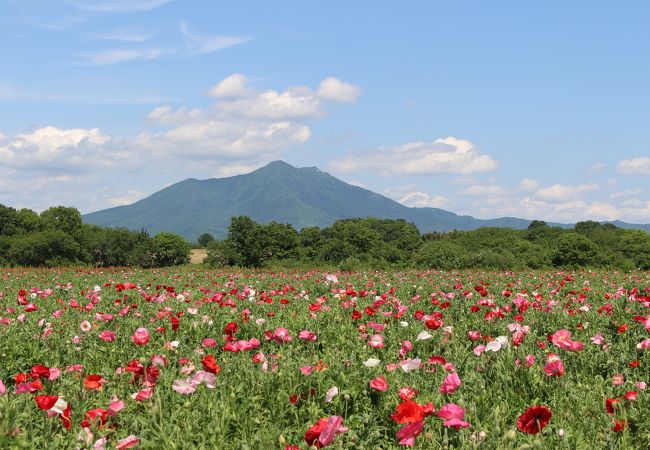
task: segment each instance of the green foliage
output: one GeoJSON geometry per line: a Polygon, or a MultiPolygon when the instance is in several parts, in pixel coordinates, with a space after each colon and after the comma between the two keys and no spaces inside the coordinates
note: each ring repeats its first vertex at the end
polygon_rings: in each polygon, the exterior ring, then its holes
{"type": "Polygon", "coordinates": [[[182,238],[175,234],[167,232],[162,232],[155,235],[151,243],[151,247],[153,252],[153,258],[156,267],[179,265],[188,263],[190,259],[190,245],[182,238]]]}
{"type": "Polygon", "coordinates": [[[598,267],[625,270],[650,268],[650,235],[643,231],[622,229],[610,224],[601,224],[597,222],[580,222],[574,230],[550,226],[542,221],[534,220],[526,230],[492,227],[470,231],[436,232],[421,235],[415,225],[402,220],[368,218],[338,220],[329,228],[307,227],[298,233],[288,224],[282,225],[275,222],[260,225],[248,216],[240,216],[232,219],[228,235],[223,241],[216,241],[209,246],[207,264],[214,267],[233,265],[249,267],[295,267],[301,264],[314,267],[319,264],[334,265],[345,271],[357,269],[384,269],[400,267],[432,268],[449,270],[473,268],[483,268],[495,270],[540,269],[555,267],[598,267]]]}
{"type": "Polygon", "coordinates": [[[136,232],[125,229],[104,228],[82,223],[80,213],[74,208],[59,206],[48,209],[39,215],[28,209],[17,210],[0,204],[0,265],[37,266],[91,265],[100,267],[117,266],[128,266],[155,267],[182,264],[189,261],[189,246],[183,239],[170,233],[165,233],[152,239],[146,232],[136,232]]]}
{"type": "Polygon", "coordinates": [[[69,265],[82,263],[84,254],[80,245],[68,234],[61,230],[54,229],[45,231],[33,233],[18,237],[14,239],[7,253],[8,259],[18,265],[31,266],[48,266],[69,265]]]}
{"type": "Polygon", "coordinates": [[[552,260],[554,265],[560,267],[571,267],[573,268],[591,266],[598,266],[602,261],[599,255],[598,248],[595,243],[583,235],[576,232],[569,232],[560,237],[556,245],[552,260]]]}
{"type": "Polygon", "coordinates": [[[197,241],[200,247],[205,248],[212,242],[215,240],[212,234],[208,233],[202,233],[204,234],[200,235],[197,241]]]}

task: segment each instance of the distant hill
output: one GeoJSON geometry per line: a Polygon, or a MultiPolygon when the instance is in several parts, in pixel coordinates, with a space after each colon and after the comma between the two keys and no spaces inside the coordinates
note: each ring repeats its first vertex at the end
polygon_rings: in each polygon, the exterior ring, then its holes
{"type": "MultiPolygon", "coordinates": [[[[415,224],[421,232],[477,229],[481,227],[506,227],[521,229],[528,227],[530,220],[511,217],[483,220],[468,216],[462,216],[437,208],[410,208],[388,198],[363,188],[346,183],[314,167],[297,168],[283,161],[275,161],[251,173],[225,178],[201,180],[190,178],[167,187],[133,204],[106,209],[84,215],[83,220],[87,223],[111,227],[124,227],[136,230],[144,229],[153,234],[163,231],[174,232],[191,241],[196,241],[199,235],[207,232],[218,238],[225,237],[232,216],[247,215],[260,224],[272,221],[292,224],[297,230],[310,226],[327,227],[339,219],[361,217],[375,217],[385,219],[404,219],[415,224]]],[[[650,232],[650,225],[635,225],[616,221],[615,225],[624,228],[639,228],[650,232]]]]}

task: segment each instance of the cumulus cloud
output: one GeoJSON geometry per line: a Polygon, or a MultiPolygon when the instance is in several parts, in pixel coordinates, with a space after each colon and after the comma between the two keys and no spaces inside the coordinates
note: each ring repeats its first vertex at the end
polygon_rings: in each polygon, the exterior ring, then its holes
{"type": "Polygon", "coordinates": [[[321,99],[337,102],[354,102],[361,94],[361,89],[357,86],[341,81],[334,77],[328,77],[321,82],[317,90],[317,94],[321,99]]]}
{"type": "Polygon", "coordinates": [[[356,180],[350,180],[346,182],[354,186],[360,187],[364,189],[368,189],[368,188],[367,184],[363,183],[362,181],[356,180]]]}
{"type": "Polygon", "coordinates": [[[226,164],[221,165],[214,171],[213,176],[218,178],[229,177],[249,173],[266,165],[273,157],[267,159],[270,160],[252,161],[245,161],[226,164]]]}
{"type": "Polygon", "coordinates": [[[636,157],[638,158],[626,159],[622,160],[618,163],[617,168],[619,173],[624,174],[628,174],[632,175],[636,174],[641,175],[650,175],[650,157],[636,157]]]}
{"type": "Polygon", "coordinates": [[[209,90],[208,95],[220,99],[215,108],[230,115],[265,120],[286,120],[319,117],[324,116],[326,103],[331,102],[350,102],[355,100],[362,91],[358,87],[333,77],[329,77],[323,80],[315,91],[305,86],[291,87],[282,91],[270,90],[256,90],[249,87],[249,81],[243,74],[234,74],[224,79],[209,90]]]}
{"type": "Polygon", "coordinates": [[[629,199],[643,193],[646,190],[642,188],[633,188],[635,189],[631,189],[623,191],[614,192],[610,194],[610,198],[613,199],[617,199],[621,198],[625,199],[629,199]]]}
{"type": "MultiPolygon", "coordinates": [[[[290,87],[281,91],[252,89],[245,75],[233,74],[219,82],[209,90],[208,96],[215,98],[215,103],[208,109],[183,107],[175,110],[168,106],[162,106],[155,109],[147,116],[149,122],[173,127],[156,133],[144,132],[135,137],[134,143],[137,148],[143,148],[158,156],[174,156],[178,149],[183,149],[185,156],[191,159],[234,158],[256,158],[252,165],[249,161],[246,166],[257,165],[270,160],[268,155],[276,155],[279,150],[305,142],[312,136],[309,127],[303,123],[304,119],[322,117],[325,112],[326,102],[318,96],[317,92],[307,87],[290,87]]],[[[341,85],[352,86],[341,81],[341,85]]]]}
{"type": "Polygon", "coordinates": [[[536,196],[546,200],[562,200],[570,198],[575,198],[585,193],[594,191],[598,189],[598,185],[595,183],[588,183],[590,184],[571,185],[554,184],[548,187],[538,189],[535,194],[536,196]]]}
{"type": "Polygon", "coordinates": [[[244,75],[237,73],[225,78],[211,88],[208,94],[209,96],[219,98],[236,98],[245,96],[251,91],[247,86],[248,80],[244,75]]]}
{"type": "Polygon", "coordinates": [[[520,188],[525,191],[534,191],[538,189],[539,187],[539,183],[532,179],[526,178],[522,180],[520,184],[520,188]]]}
{"type": "Polygon", "coordinates": [[[428,193],[423,191],[413,184],[410,184],[399,187],[385,190],[384,195],[408,207],[421,207],[444,208],[452,204],[451,200],[440,195],[435,195],[433,196],[428,193]]]}
{"type": "Polygon", "coordinates": [[[475,197],[487,197],[500,196],[508,192],[503,187],[496,185],[476,185],[470,186],[462,190],[463,194],[475,197]]]}
{"type": "Polygon", "coordinates": [[[101,133],[100,129],[62,129],[55,127],[49,126],[18,135],[12,139],[6,139],[0,147],[0,166],[5,166],[17,169],[25,169],[56,172],[75,171],[83,170],[86,165],[99,166],[104,168],[113,167],[132,158],[131,153],[122,149],[119,145],[108,146],[112,138],[101,133]]]}
{"type": "Polygon", "coordinates": [[[267,123],[261,122],[211,119],[197,121],[184,124],[167,131],[156,133],[143,132],[135,138],[134,143],[137,147],[146,149],[158,156],[167,155],[173,158],[178,158],[178,152],[182,150],[184,157],[194,159],[235,158],[249,157],[256,154],[285,148],[293,144],[303,143],[310,138],[310,130],[306,125],[288,122],[273,122],[267,123]]]}
{"type": "Polygon", "coordinates": [[[168,125],[179,125],[194,121],[199,120],[205,117],[205,111],[199,108],[192,108],[182,107],[174,111],[170,106],[162,106],[156,108],[146,116],[149,122],[168,125]]]}
{"type": "Polygon", "coordinates": [[[344,172],[353,172],[375,170],[385,176],[398,175],[428,175],[444,173],[467,175],[473,173],[490,171],[496,169],[499,164],[490,156],[482,153],[469,141],[449,137],[431,142],[415,142],[393,147],[385,147],[374,150],[353,152],[347,156],[332,163],[333,170],[344,172]]]}
{"type": "Polygon", "coordinates": [[[147,197],[147,193],[137,190],[129,189],[121,195],[109,197],[108,200],[111,206],[117,206],[128,205],[147,197]]]}
{"type": "Polygon", "coordinates": [[[590,168],[588,172],[589,175],[592,175],[601,172],[607,168],[607,165],[602,162],[595,162],[590,168]]]}
{"type": "Polygon", "coordinates": [[[143,130],[134,136],[111,136],[96,128],[63,128],[47,126],[9,137],[0,137],[0,203],[38,208],[45,208],[54,204],[71,203],[85,212],[132,202],[168,184],[189,177],[201,178],[230,176],[251,171],[283,156],[285,152],[310,140],[311,132],[305,120],[323,115],[327,102],[318,97],[316,90],[305,87],[273,91],[256,90],[248,87],[245,78],[230,77],[219,84],[214,104],[207,108],[158,106],[146,116],[147,122],[156,127],[143,130]],[[258,107],[249,114],[238,110],[232,103],[243,99],[258,107]],[[297,107],[292,103],[300,98],[315,102],[318,113],[297,107]],[[245,89],[237,94],[237,78],[245,89]],[[23,198],[30,199],[30,205],[24,205],[23,198]],[[19,184],[21,188],[20,194],[16,189],[19,184]]]}

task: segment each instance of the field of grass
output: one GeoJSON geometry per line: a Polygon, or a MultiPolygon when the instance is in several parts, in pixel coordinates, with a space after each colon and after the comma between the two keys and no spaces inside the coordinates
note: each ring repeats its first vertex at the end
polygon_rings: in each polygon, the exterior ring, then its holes
{"type": "Polygon", "coordinates": [[[601,272],[383,272],[349,273],[247,271],[235,273],[192,268],[160,270],[49,270],[3,269],[0,290],[0,448],[134,448],[305,449],[315,447],[354,449],[428,448],[544,449],[650,448],[650,402],[646,384],[650,382],[650,273],[601,272]]]}

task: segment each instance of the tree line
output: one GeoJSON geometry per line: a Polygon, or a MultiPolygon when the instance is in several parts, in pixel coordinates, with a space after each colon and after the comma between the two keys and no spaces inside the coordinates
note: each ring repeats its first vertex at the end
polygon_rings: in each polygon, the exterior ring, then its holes
{"type": "Polygon", "coordinates": [[[534,220],[526,230],[490,227],[469,231],[436,232],[421,234],[415,225],[402,220],[385,220],[373,218],[339,220],[328,228],[308,227],[297,232],[291,225],[272,222],[261,225],[245,215],[232,218],[225,240],[215,240],[207,233],[198,238],[209,249],[205,263],[213,267],[234,266],[248,267],[337,265],[344,270],[359,268],[433,268],[450,270],[471,268],[500,269],[530,269],[591,267],[623,270],[650,269],[650,234],[641,230],[630,230],[593,221],[578,222],[573,228],[551,227],[543,221],[534,220]]]}
{"type": "Polygon", "coordinates": [[[173,233],[161,232],[152,237],[146,231],[136,232],[121,228],[116,229],[83,224],[80,212],[74,208],[59,206],[50,208],[39,214],[29,209],[18,210],[0,204],[0,266],[46,266],[91,265],[99,267],[116,266],[138,266],[148,268],[183,264],[189,262],[190,247],[186,241],[173,233]]]}

